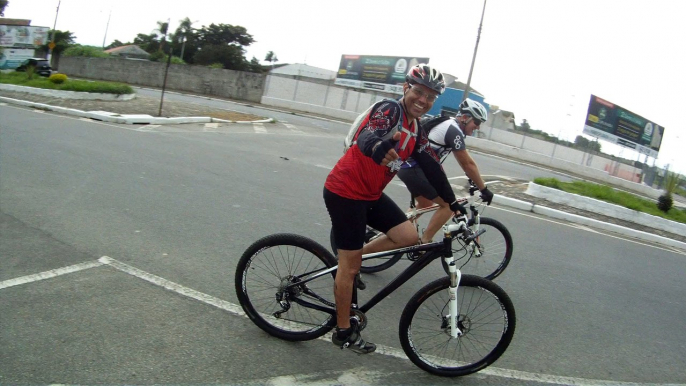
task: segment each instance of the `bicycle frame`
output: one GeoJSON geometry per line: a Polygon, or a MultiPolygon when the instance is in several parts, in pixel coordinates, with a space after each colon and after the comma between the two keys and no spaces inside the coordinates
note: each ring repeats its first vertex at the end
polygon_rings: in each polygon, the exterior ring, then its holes
{"type": "MultiPolygon", "coordinates": [[[[450,310],[449,321],[451,329],[451,336],[456,337],[463,333],[457,328],[457,290],[461,277],[461,271],[456,267],[452,251],[452,232],[460,231],[466,228],[467,224],[464,218],[456,224],[443,225],[444,237],[443,241],[413,246],[387,251],[364,255],[363,260],[377,258],[402,253],[425,251],[427,252],[415,261],[364,304],[360,306],[357,303],[357,287],[354,288],[351,308],[365,313],[368,311],[418,273],[436,258],[443,257],[449,266],[451,282],[450,289],[450,310]]],[[[305,287],[305,292],[325,304],[326,306],[309,302],[300,297],[291,299],[300,305],[333,315],[332,323],[335,323],[336,310],[334,304],[322,298],[305,287]]],[[[287,285],[283,290],[286,291],[296,286],[300,286],[317,278],[337,270],[338,266],[309,272],[297,278],[295,282],[287,285]]]]}

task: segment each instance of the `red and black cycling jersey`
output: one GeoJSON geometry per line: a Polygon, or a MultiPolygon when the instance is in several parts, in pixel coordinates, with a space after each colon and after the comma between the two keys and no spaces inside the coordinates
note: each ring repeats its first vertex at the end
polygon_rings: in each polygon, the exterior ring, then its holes
{"type": "Polygon", "coordinates": [[[415,120],[409,122],[400,103],[396,101],[385,100],[375,104],[360,125],[361,129],[357,136],[357,141],[344,155],[337,163],[326,179],[325,188],[334,193],[344,198],[360,200],[377,200],[405,161],[412,157],[422,169],[429,180],[443,200],[450,203],[455,201],[455,197],[451,187],[435,153],[431,148],[426,134],[420,129],[415,120]],[[400,158],[384,166],[377,164],[371,157],[373,148],[379,141],[389,139],[399,128],[401,133],[401,138],[395,145],[395,149],[400,158]],[[397,126],[402,120],[402,129],[397,126]]]}

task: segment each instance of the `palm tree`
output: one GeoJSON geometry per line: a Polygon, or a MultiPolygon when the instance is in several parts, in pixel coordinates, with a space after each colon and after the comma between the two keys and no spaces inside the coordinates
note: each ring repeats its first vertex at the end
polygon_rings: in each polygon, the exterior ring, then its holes
{"type": "Polygon", "coordinates": [[[166,42],[166,38],[169,26],[169,20],[165,22],[161,21],[157,21],[158,28],[152,32],[161,37],[160,40],[160,44],[159,51],[162,51],[163,47],[164,46],[166,42]]]}
{"type": "Polygon", "coordinates": [[[276,55],[273,51],[269,51],[266,55],[264,60],[270,62],[272,66],[272,71],[274,68],[274,63],[278,61],[278,59],[276,55]]]}
{"type": "Polygon", "coordinates": [[[194,23],[187,17],[184,19],[180,20],[180,23],[174,34],[174,40],[178,45],[178,39],[180,38],[182,39],[181,46],[181,53],[180,57],[183,61],[185,46],[186,42],[192,37],[193,31],[192,24],[194,23]]]}

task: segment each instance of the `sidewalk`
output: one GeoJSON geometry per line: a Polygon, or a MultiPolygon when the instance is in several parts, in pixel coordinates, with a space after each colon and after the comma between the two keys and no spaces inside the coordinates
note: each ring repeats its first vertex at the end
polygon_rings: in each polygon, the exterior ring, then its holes
{"type": "MultiPolygon", "coordinates": [[[[59,98],[39,90],[32,93],[10,91],[0,86],[0,102],[32,107],[60,113],[115,123],[134,124],[170,124],[218,122],[225,123],[272,122],[272,118],[262,117],[201,105],[167,101],[162,102],[162,117],[158,116],[160,105],[160,99],[138,96],[130,101],[114,101],[59,98]]],[[[523,186],[526,181],[503,181],[498,184],[493,184],[491,190],[495,193],[494,204],[532,212],[548,217],[583,225],[619,234],[644,241],[675,248],[686,251],[686,236],[654,229],[642,225],[555,203],[525,194],[523,186]]],[[[270,110],[281,111],[270,106],[270,110]]],[[[288,111],[289,113],[298,114],[298,112],[288,111]]]]}

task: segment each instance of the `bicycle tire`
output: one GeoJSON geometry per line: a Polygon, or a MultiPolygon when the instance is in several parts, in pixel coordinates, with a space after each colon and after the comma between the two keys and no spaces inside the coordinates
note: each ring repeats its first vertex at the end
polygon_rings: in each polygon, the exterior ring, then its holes
{"type": "MultiPolygon", "coordinates": [[[[394,255],[389,258],[376,258],[363,261],[360,270],[361,273],[376,273],[388,269],[399,261],[404,254],[400,253],[394,255]]],[[[368,227],[368,230],[365,236],[365,243],[370,242],[368,241],[380,233],[374,229],[368,227]]],[[[330,241],[333,254],[337,259],[337,249],[334,238],[333,229],[330,232],[330,241]]]]}
{"type": "MultiPolygon", "coordinates": [[[[511,260],[513,252],[513,242],[512,237],[508,229],[500,222],[494,219],[486,217],[480,217],[480,226],[487,231],[479,237],[479,243],[482,255],[480,257],[472,256],[468,250],[468,255],[460,256],[461,251],[464,251],[464,245],[460,243],[459,247],[453,246],[453,251],[456,261],[456,265],[463,273],[479,276],[487,279],[492,280],[499,276],[506,268],[511,260]]],[[[444,271],[449,274],[448,267],[443,258],[441,261],[444,271]]],[[[459,235],[457,231],[452,234],[454,238],[453,243],[459,242],[459,235]]],[[[470,219],[467,226],[471,227],[474,225],[474,219],[470,219]]]]}
{"type": "MultiPolygon", "coordinates": [[[[337,262],[326,248],[308,238],[293,234],[275,234],[258,239],[244,252],[238,263],[235,276],[236,291],[239,302],[249,318],[260,328],[271,335],[289,341],[301,341],[314,339],[324,335],[336,325],[336,315],[301,306],[293,301],[287,302],[289,307],[286,312],[277,299],[277,293],[283,293],[280,289],[294,277],[320,268],[324,269],[336,266],[337,262]]],[[[336,304],[333,295],[335,271],[309,282],[304,285],[332,304],[336,304]]],[[[302,291],[304,287],[299,286],[287,294],[293,297],[301,296],[314,303],[314,299],[302,291]]]]}
{"type": "Polygon", "coordinates": [[[451,338],[446,323],[446,317],[449,310],[449,291],[450,279],[446,277],[436,280],[420,289],[408,302],[401,316],[399,326],[399,334],[402,347],[409,359],[420,368],[435,375],[451,377],[468,375],[481,370],[494,363],[506,350],[513,338],[516,324],[515,308],[504,290],[491,281],[472,275],[462,275],[457,294],[459,315],[458,325],[463,335],[455,339],[451,338]]]}

